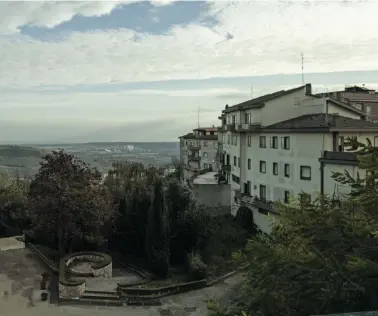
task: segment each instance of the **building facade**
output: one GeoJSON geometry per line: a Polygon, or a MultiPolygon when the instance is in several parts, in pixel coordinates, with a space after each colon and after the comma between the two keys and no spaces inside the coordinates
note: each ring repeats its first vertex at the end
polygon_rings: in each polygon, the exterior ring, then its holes
{"type": "Polygon", "coordinates": [[[378,143],[378,124],[364,120],[364,112],[348,104],[327,96],[320,96],[311,94],[311,85],[307,85],[285,91],[281,91],[241,103],[231,107],[226,106],[220,117],[222,125],[219,129],[223,152],[221,157],[222,173],[231,183],[230,197],[231,201],[231,212],[234,216],[241,206],[249,208],[253,213],[255,223],[263,231],[269,233],[272,219],[279,220],[279,215],[274,206],[276,201],[288,202],[291,198],[301,194],[309,198],[316,198],[319,193],[334,195],[336,201],[341,195],[347,193],[349,188],[341,187],[331,178],[332,172],[346,169],[355,175],[358,170],[356,158],[352,152],[346,152],[344,141],[349,137],[356,137],[363,142],[368,138],[378,143]],[[273,215],[270,219],[267,214],[273,215]]]}
{"type": "Polygon", "coordinates": [[[218,166],[216,159],[218,152],[218,129],[215,127],[207,127],[205,128],[198,128],[193,130],[193,132],[180,137],[180,164],[182,172],[181,173],[181,181],[187,182],[186,181],[191,179],[200,172],[204,170],[217,172],[218,166]]]}

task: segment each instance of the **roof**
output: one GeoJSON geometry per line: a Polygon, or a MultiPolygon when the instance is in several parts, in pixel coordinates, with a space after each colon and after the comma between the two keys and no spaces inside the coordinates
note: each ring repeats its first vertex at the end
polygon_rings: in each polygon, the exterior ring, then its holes
{"type": "Polygon", "coordinates": [[[326,114],[322,113],[320,114],[308,114],[300,116],[288,120],[282,121],[265,127],[260,131],[268,131],[270,130],[275,131],[279,130],[300,131],[310,131],[312,132],[317,131],[342,130],[377,130],[378,132],[378,124],[372,122],[359,119],[355,119],[338,115],[332,114],[326,114]]]}
{"type": "Polygon", "coordinates": [[[194,131],[215,131],[213,132],[217,131],[217,127],[200,127],[193,130],[194,131]]]}
{"type": "Polygon", "coordinates": [[[350,86],[346,86],[345,88],[345,91],[353,90],[354,91],[359,91],[357,90],[369,92],[370,91],[376,91],[373,89],[369,89],[364,86],[361,86],[354,85],[350,86]]]}
{"type": "Polygon", "coordinates": [[[328,101],[335,104],[340,106],[357,114],[361,115],[365,115],[365,113],[363,111],[359,110],[356,108],[348,104],[338,100],[330,96],[328,101]]]}
{"type": "Polygon", "coordinates": [[[218,140],[218,135],[196,135],[193,133],[189,133],[185,135],[178,137],[181,139],[192,139],[209,140],[218,140]]]}
{"type": "Polygon", "coordinates": [[[279,91],[269,94],[258,97],[232,106],[224,110],[225,113],[241,110],[255,108],[260,108],[264,107],[265,103],[274,99],[291,93],[304,88],[307,86],[305,85],[301,85],[303,86],[298,87],[288,90],[283,90],[279,91]]]}

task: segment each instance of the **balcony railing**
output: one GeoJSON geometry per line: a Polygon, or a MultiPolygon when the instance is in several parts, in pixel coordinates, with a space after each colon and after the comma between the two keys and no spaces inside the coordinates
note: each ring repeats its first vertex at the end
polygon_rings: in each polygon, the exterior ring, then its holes
{"type": "Polygon", "coordinates": [[[227,172],[231,172],[231,165],[230,164],[228,165],[222,165],[222,170],[227,172]]]}
{"type": "Polygon", "coordinates": [[[200,156],[188,155],[188,161],[200,161],[201,159],[201,157],[200,156]]]}
{"type": "Polygon", "coordinates": [[[251,203],[257,208],[262,209],[272,213],[277,213],[277,211],[275,209],[275,203],[272,201],[268,200],[265,198],[263,198],[255,197],[254,201],[251,203]]]}
{"type": "Polygon", "coordinates": [[[253,131],[257,129],[261,128],[261,123],[259,122],[248,122],[250,123],[240,124],[236,125],[235,127],[235,131],[240,132],[244,132],[253,131]]]}
{"type": "Polygon", "coordinates": [[[189,150],[194,151],[199,151],[201,149],[201,145],[193,144],[188,144],[187,146],[189,150]]]}

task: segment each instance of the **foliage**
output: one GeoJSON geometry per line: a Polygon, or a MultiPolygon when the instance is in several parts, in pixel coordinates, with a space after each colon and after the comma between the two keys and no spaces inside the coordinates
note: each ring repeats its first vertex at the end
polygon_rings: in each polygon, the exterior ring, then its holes
{"type": "Polygon", "coordinates": [[[163,184],[161,179],[157,179],[154,184],[150,207],[148,216],[148,220],[146,230],[146,254],[147,254],[151,270],[157,275],[164,278],[168,276],[170,259],[170,232],[168,212],[163,184]]]}
{"type": "Polygon", "coordinates": [[[205,263],[203,261],[200,254],[196,252],[192,251],[188,256],[188,266],[189,276],[191,280],[199,280],[203,279],[207,277],[207,267],[205,263]]]}
{"type": "Polygon", "coordinates": [[[20,178],[14,177],[12,178],[5,174],[0,174],[0,220],[10,226],[15,228],[24,229],[28,228],[30,225],[31,214],[27,205],[27,195],[29,184],[28,180],[21,180],[20,178]]]}
{"type": "Polygon", "coordinates": [[[73,156],[61,151],[57,151],[44,157],[39,171],[31,183],[28,195],[29,204],[33,211],[34,217],[33,229],[35,233],[44,236],[53,241],[53,245],[58,249],[60,254],[68,251],[72,251],[75,246],[86,244],[100,244],[107,239],[107,232],[113,220],[112,206],[110,196],[105,186],[101,185],[101,174],[73,156]]]}
{"type": "MultiPolygon", "coordinates": [[[[360,169],[368,175],[354,179],[347,173],[334,175],[334,179],[351,186],[352,192],[341,205],[336,205],[331,197],[321,196],[312,202],[302,196],[289,204],[281,204],[279,208],[281,216],[271,235],[267,236],[261,234],[249,241],[245,251],[246,259],[249,264],[248,276],[241,297],[237,298],[238,306],[232,315],[237,314],[243,310],[251,316],[290,315],[316,315],[378,309],[377,289],[378,285],[378,245],[377,241],[378,219],[376,212],[376,185],[378,178],[377,150],[369,142],[357,152],[360,162],[360,169]]],[[[351,146],[355,150],[362,144],[356,144],[354,139],[349,141],[351,146]]],[[[240,258],[240,253],[235,255],[240,258]]]]}

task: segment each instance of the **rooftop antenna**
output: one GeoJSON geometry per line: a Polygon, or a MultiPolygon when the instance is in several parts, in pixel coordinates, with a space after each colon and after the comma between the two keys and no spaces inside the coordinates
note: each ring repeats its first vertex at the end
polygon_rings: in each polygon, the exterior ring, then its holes
{"type": "Polygon", "coordinates": [[[304,55],[302,51],[301,56],[301,60],[302,76],[302,83],[304,86],[304,55]]]}
{"type": "Polygon", "coordinates": [[[200,126],[200,108],[198,105],[197,114],[197,123],[199,129],[200,126]]]}

